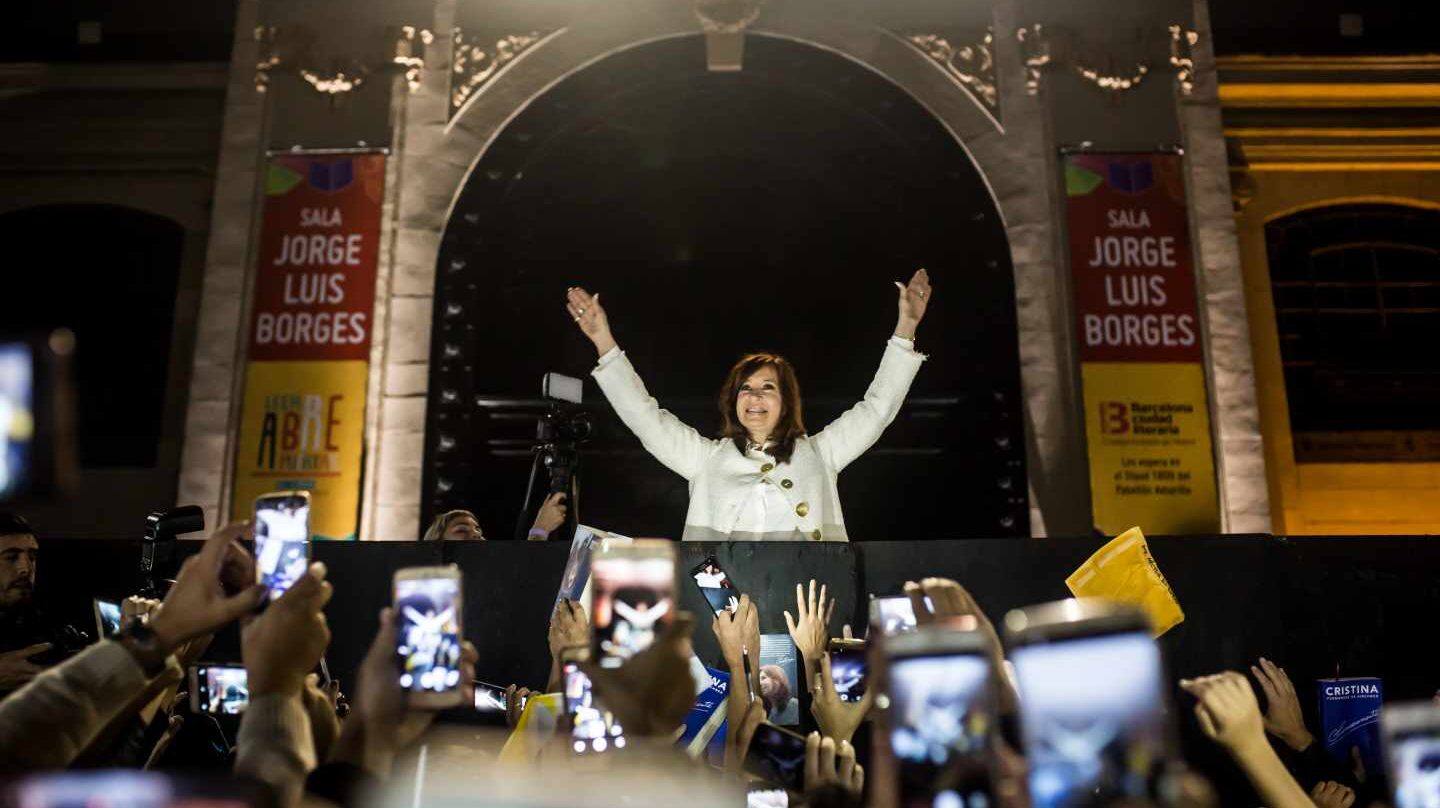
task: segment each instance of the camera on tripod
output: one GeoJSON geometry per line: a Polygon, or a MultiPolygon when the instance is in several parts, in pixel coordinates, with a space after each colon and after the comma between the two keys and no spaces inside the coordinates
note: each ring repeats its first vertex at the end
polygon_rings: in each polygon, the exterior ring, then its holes
{"type": "Polygon", "coordinates": [[[581,407],[583,392],[583,380],[556,373],[547,373],[542,380],[542,392],[546,408],[537,422],[536,440],[532,447],[533,459],[524,502],[516,524],[515,537],[520,540],[526,537],[530,514],[535,502],[535,482],[543,466],[547,481],[546,490],[551,494],[564,492],[572,499],[567,523],[573,523],[578,512],[574,501],[581,456],[580,447],[590,439],[594,425],[590,414],[581,407]]]}

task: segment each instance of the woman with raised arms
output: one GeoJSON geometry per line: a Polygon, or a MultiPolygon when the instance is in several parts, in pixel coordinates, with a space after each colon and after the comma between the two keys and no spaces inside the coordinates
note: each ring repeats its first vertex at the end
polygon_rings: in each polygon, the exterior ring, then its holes
{"type": "Polygon", "coordinates": [[[577,287],[567,291],[567,309],[581,331],[594,343],[600,359],[592,374],[619,417],[657,460],[689,481],[690,500],[682,536],[683,540],[848,541],[838,494],[837,475],[872,445],[895,418],[924,359],[914,348],[915,330],[924,316],[931,292],[928,273],[922,268],[905,284],[898,283],[898,319],[894,335],[887,341],[877,374],[860,402],[815,435],[806,434],[795,370],[783,356],[762,353],[745,355],[733,365],[718,397],[723,426],[720,437],[708,439],[657,404],[614,339],[599,296],[577,287]]]}

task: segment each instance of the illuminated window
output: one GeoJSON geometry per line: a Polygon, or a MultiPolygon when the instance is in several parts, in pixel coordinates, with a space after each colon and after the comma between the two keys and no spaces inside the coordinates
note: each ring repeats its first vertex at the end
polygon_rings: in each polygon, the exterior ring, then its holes
{"type": "Polygon", "coordinates": [[[1368,204],[1334,206],[1301,212],[1269,223],[1266,229],[1270,274],[1296,458],[1299,462],[1440,460],[1440,249],[1440,211],[1401,205],[1368,204]]]}

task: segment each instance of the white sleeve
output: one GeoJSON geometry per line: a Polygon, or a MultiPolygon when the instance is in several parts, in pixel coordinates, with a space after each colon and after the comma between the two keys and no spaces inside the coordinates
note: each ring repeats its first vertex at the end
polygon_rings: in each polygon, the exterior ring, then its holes
{"type": "Polygon", "coordinates": [[[927,357],[915,351],[911,341],[892,336],[888,342],[878,370],[863,399],[812,438],[814,445],[828,465],[838,473],[871,447],[897,415],[918,370],[927,357]]]}
{"type": "Polygon", "coordinates": [[[640,440],[645,449],[664,465],[689,481],[698,475],[714,446],[714,442],[705,438],[671,413],[659,407],[658,402],[650,395],[625,354],[616,347],[602,357],[592,374],[619,417],[640,440]]]}

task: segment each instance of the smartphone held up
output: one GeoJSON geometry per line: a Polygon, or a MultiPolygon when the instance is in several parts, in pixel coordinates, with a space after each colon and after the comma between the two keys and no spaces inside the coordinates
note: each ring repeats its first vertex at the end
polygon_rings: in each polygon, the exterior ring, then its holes
{"type": "Polygon", "coordinates": [[[411,707],[423,709],[444,709],[458,706],[465,701],[462,685],[462,610],[460,571],[455,565],[439,567],[421,567],[398,570],[394,577],[394,612],[397,625],[396,646],[400,685],[406,691],[411,707]]]}
{"type": "Polygon", "coordinates": [[[291,491],[266,494],[256,498],[253,514],[257,582],[268,590],[269,600],[274,601],[280,597],[306,573],[310,560],[310,496],[308,491],[291,491]]]}
{"type": "Polygon", "coordinates": [[[901,808],[988,808],[997,804],[993,783],[994,741],[998,726],[998,704],[995,673],[990,662],[990,642],[985,634],[957,627],[936,625],[925,627],[884,639],[890,707],[884,724],[889,752],[894,760],[893,803],[901,808]]]}
{"type": "Polygon", "coordinates": [[[593,657],[603,667],[619,667],[627,660],[649,647],[670,624],[676,611],[675,588],[675,549],[673,543],[665,540],[637,540],[627,543],[604,542],[594,556],[592,564],[593,599],[593,657]]]}

